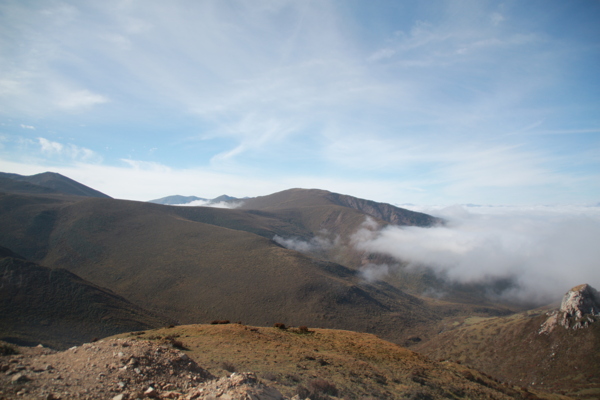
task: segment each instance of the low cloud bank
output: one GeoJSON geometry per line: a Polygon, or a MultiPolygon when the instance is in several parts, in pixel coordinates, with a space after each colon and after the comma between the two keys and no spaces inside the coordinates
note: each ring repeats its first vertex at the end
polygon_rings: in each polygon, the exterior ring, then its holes
{"type": "MultiPolygon", "coordinates": [[[[353,236],[353,242],[357,249],[385,254],[409,263],[409,268],[430,268],[450,281],[464,283],[490,282],[510,277],[517,285],[502,294],[504,298],[521,301],[531,301],[541,304],[559,299],[571,287],[584,282],[600,288],[600,207],[481,207],[457,206],[445,207],[412,207],[412,209],[445,218],[448,222],[447,226],[430,228],[406,227],[387,227],[381,230],[375,228],[370,220],[353,236]]],[[[377,271],[377,276],[387,269],[380,266],[366,271],[377,271]]],[[[367,272],[366,277],[373,275],[367,272]]]]}
{"type": "Polygon", "coordinates": [[[196,200],[189,203],[181,204],[176,204],[176,206],[183,206],[204,207],[223,208],[230,209],[234,209],[240,207],[244,202],[225,202],[225,201],[214,203],[210,200],[196,200]]]}
{"type": "Polygon", "coordinates": [[[276,235],[273,237],[273,241],[288,249],[295,250],[304,253],[316,253],[330,249],[339,244],[339,238],[332,239],[327,237],[326,231],[323,235],[314,237],[309,240],[305,240],[296,237],[286,238],[276,235]]]}

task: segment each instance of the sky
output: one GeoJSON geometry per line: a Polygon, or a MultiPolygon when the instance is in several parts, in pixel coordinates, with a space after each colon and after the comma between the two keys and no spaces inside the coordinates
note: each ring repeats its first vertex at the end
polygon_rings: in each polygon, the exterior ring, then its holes
{"type": "Polygon", "coordinates": [[[388,203],[521,205],[552,204],[596,205],[600,199],[600,0],[461,1],[259,0],[108,0],[102,1],[0,0],[0,171],[29,175],[46,171],[58,172],[116,198],[144,201],[177,194],[212,198],[224,194],[239,197],[264,195],[294,187],[318,188],[388,203]]]}

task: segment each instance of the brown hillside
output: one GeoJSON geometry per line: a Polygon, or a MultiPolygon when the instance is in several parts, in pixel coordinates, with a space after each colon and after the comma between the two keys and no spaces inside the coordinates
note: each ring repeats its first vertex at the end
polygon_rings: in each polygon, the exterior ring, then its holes
{"type": "MultiPolygon", "coordinates": [[[[185,322],[204,322],[224,318],[268,325],[282,319],[291,323],[379,332],[387,337],[404,338],[404,330],[438,317],[424,302],[385,284],[367,285],[350,270],[340,265],[312,259],[297,252],[285,249],[270,240],[258,235],[183,218],[178,208],[152,204],[104,199],[92,199],[71,203],[56,203],[49,201],[47,210],[40,209],[40,199],[14,204],[12,216],[27,216],[32,208],[38,215],[51,215],[45,219],[37,217],[10,219],[10,213],[0,216],[5,224],[16,227],[11,236],[4,232],[17,246],[17,252],[51,267],[63,267],[92,282],[111,289],[137,304],[185,322]],[[37,224],[38,235],[30,235],[30,224],[37,224]],[[26,238],[30,240],[19,246],[20,241],[26,238]],[[28,222],[19,228],[20,220],[28,222]]],[[[196,215],[204,213],[215,216],[214,209],[196,208],[196,215]]],[[[4,200],[17,203],[10,195],[4,200]]]]}

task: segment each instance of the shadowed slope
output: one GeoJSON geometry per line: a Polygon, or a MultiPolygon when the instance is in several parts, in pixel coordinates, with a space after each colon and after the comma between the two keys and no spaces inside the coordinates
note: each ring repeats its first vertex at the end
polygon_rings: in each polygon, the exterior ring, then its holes
{"type": "Polygon", "coordinates": [[[66,348],[92,339],[122,332],[168,325],[172,320],[154,315],[130,303],[123,298],[107,290],[90,283],[63,269],[50,269],[24,260],[11,257],[0,257],[0,339],[20,344],[35,345],[39,343],[56,348],[66,348]]]}

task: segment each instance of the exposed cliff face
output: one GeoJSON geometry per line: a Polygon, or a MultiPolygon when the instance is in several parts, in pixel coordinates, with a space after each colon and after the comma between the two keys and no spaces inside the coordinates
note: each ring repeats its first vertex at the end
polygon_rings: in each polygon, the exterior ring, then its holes
{"type": "Polygon", "coordinates": [[[444,220],[429,215],[397,207],[387,204],[334,193],[330,193],[326,196],[336,204],[348,207],[361,211],[366,214],[395,225],[406,225],[428,227],[442,224],[444,220]]]}
{"type": "Polygon", "coordinates": [[[567,329],[571,328],[576,329],[585,328],[600,318],[600,296],[599,292],[588,284],[583,284],[575,287],[568,291],[563,298],[559,311],[554,311],[548,314],[549,318],[542,324],[539,333],[549,333],[558,325],[562,326],[567,329]]]}

